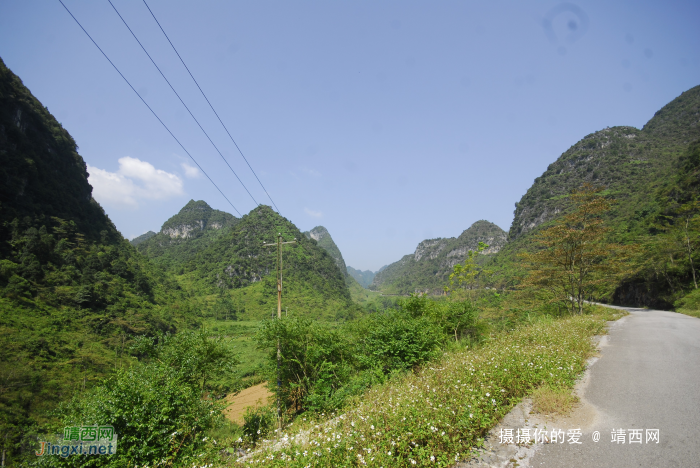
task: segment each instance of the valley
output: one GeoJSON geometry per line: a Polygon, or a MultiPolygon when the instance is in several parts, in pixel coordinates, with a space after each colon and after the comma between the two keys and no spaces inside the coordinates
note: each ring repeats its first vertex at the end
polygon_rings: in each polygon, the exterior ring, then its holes
{"type": "MultiPolygon", "coordinates": [[[[112,418],[125,454],[115,463],[154,463],[167,459],[172,466],[188,466],[202,454],[217,466],[234,466],[236,452],[257,449],[259,458],[279,452],[262,440],[274,438],[276,423],[313,432],[312,423],[342,425],[342,433],[370,438],[388,466],[401,466],[410,459],[427,466],[437,454],[443,467],[460,460],[509,409],[535,388],[544,385],[572,386],[591,351],[587,340],[613,316],[587,304],[583,314],[567,313],[571,295],[557,295],[553,285],[576,269],[550,271],[552,281],[540,289],[527,286],[527,279],[550,266],[527,266],[524,257],[548,248],[541,241],[547,232],[581,232],[591,224],[566,221],[585,207],[580,193],[607,204],[592,220],[606,227],[593,242],[600,246],[631,246],[624,271],[602,268],[614,261],[612,252],[596,253],[592,277],[580,297],[617,305],[651,307],[700,317],[697,268],[700,252],[700,85],[688,90],[658,111],[641,130],[626,126],[606,128],[581,138],[549,166],[515,205],[514,220],[507,230],[483,219],[468,223],[457,237],[424,239],[412,252],[374,272],[348,266],[329,229],[320,225],[302,233],[295,223],[263,204],[238,217],[193,198],[159,227],[127,241],[92,195],[86,165],[71,135],[0,60],[0,397],[2,449],[9,463],[26,463],[36,442],[83,418],[112,418]],[[243,389],[280,379],[280,404],[236,412],[238,424],[224,421],[223,405],[243,389]],[[508,344],[511,336],[525,347],[552,336],[551,349],[571,357],[574,364],[530,371],[508,344]],[[282,320],[277,320],[276,250],[263,245],[274,242],[277,234],[290,243],[283,248],[282,320]],[[153,440],[153,453],[142,448],[143,434],[183,434],[176,452],[169,441],[153,440]],[[487,366],[490,359],[519,370],[522,382],[487,366]],[[442,365],[449,369],[446,387],[439,373],[442,365]],[[467,382],[476,399],[465,398],[467,382]],[[356,427],[337,415],[349,414],[356,427]],[[417,391],[428,406],[412,398],[417,391]],[[430,410],[440,419],[424,419],[430,410]]],[[[321,463],[339,463],[346,455],[329,444],[321,463]]],[[[275,466],[305,466],[306,459],[291,456],[275,466]]],[[[343,439],[342,448],[356,457],[356,439],[343,439]]],[[[535,360],[547,355],[527,348],[535,360]]]]}

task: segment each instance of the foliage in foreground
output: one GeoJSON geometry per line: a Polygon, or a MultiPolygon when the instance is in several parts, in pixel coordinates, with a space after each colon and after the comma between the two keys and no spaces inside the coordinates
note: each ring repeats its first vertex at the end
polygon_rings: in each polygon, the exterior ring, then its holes
{"type": "Polygon", "coordinates": [[[275,451],[269,446],[241,463],[257,465],[290,467],[371,465],[388,467],[423,466],[448,466],[466,457],[471,448],[479,444],[485,432],[526,395],[543,384],[558,388],[572,386],[577,376],[583,371],[592,347],[590,338],[604,327],[606,317],[583,315],[555,321],[545,316],[534,324],[500,336],[477,349],[445,353],[444,357],[417,372],[399,376],[382,385],[373,388],[341,416],[301,424],[299,428],[291,426],[288,433],[282,435],[283,447],[275,451]]]}
{"type": "Polygon", "coordinates": [[[119,438],[118,450],[115,455],[107,457],[81,455],[64,458],[53,456],[40,457],[37,462],[39,466],[62,466],[127,467],[148,465],[179,466],[188,461],[195,460],[210,448],[206,436],[207,431],[221,422],[223,405],[208,397],[208,385],[215,373],[228,370],[236,361],[229,347],[221,340],[210,340],[204,332],[181,332],[174,336],[164,335],[157,340],[142,338],[134,350],[150,358],[148,362],[119,370],[102,385],[73,399],[59,409],[62,425],[53,429],[60,433],[63,427],[99,424],[112,425],[119,438]]]}
{"type": "Polygon", "coordinates": [[[407,299],[400,301],[399,308],[367,315],[358,320],[335,326],[296,316],[266,321],[260,328],[256,337],[259,346],[267,351],[269,382],[281,382],[271,388],[277,393],[285,412],[292,414],[308,410],[320,412],[340,408],[350,396],[364,392],[369,386],[385,380],[387,376],[418,366],[434,358],[439,347],[448,341],[462,338],[479,339],[485,329],[478,319],[478,312],[471,301],[450,302],[432,300],[423,295],[413,295],[407,299]],[[277,353],[278,344],[280,348],[279,359],[277,353]]]}

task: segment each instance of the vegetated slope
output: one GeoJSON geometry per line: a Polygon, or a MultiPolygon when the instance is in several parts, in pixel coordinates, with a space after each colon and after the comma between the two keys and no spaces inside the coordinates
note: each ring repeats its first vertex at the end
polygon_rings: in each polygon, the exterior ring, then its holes
{"type": "Polygon", "coordinates": [[[140,255],[118,231],[92,196],[85,164],[72,137],[0,59],[0,311],[0,375],[3,381],[0,393],[0,433],[4,434],[2,443],[12,456],[20,450],[20,438],[48,416],[57,401],[84,387],[113,367],[130,335],[173,329],[178,320],[162,305],[170,301],[175,285],[140,255]]]}
{"type": "Polygon", "coordinates": [[[390,265],[376,274],[370,289],[378,290],[386,294],[407,294],[421,291],[439,295],[447,283],[454,266],[464,260],[468,251],[477,249],[479,242],[483,242],[490,246],[484,251],[484,255],[494,255],[506,244],[506,233],[500,228],[494,224],[484,220],[476,222],[456,238],[441,238],[424,240],[417,247],[414,253],[404,256],[401,260],[390,265]]]}
{"type": "Polygon", "coordinates": [[[207,247],[213,240],[217,238],[237,223],[239,219],[228,213],[218,210],[212,209],[206,202],[190,200],[176,215],[168,219],[163,225],[158,233],[135,244],[136,238],[132,242],[140,252],[167,270],[177,274],[196,269],[196,263],[195,259],[198,253],[207,247]]]}
{"type": "Polygon", "coordinates": [[[131,240],[130,241],[131,245],[136,246],[145,241],[158,234],[152,231],[149,231],[131,240]]]}
{"type": "Polygon", "coordinates": [[[692,142],[674,165],[675,174],[653,193],[653,199],[656,204],[653,208],[629,224],[642,232],[634,241],[642,247],[642,256],[637,261],[639,268],[636,274],[626,279],[617,288],[612,299],[617,303],[681,310],[700,317],[700,292],[698,288],[700,257],[700,140],[692,142]]]}
{"type": "Polygon", "coordinates": [[[325,227],[321,226],[318,226],[309,231],[303,233],[307,238],[314,239],[317,243],[319,247],[321,247],[333,257],[337,265],[343,276],[347,276],[347,268],[344,260],[342,254],[325,227]]]}
{"type": "Polygon", "coordinates": [[[220,288],[239,290],[250,317],[263,317],[276,309],[277,299],[275,278],[277,247],[264,247],[263,243],[275,243],[277,233],[281,233],[284,241],[296,239],[296,243],[284,245],[282,250],[283,270],[283,297],[285,305],[291,312],[318,318],[341,318],[352,305],[344,277],[333,258],[312,239],[308,239],[294,224],[274,211],[269,206],[261,205],[242,217],[229,233],[218,238],[198,256],[197,276],[208,284],[213,284],[220,288]]]}
{"type": "Polygon", "coordinates": [[[293,223],[277,214],[268,206],[261,205],[239,219],[211,208],[205,203],[192,201],[164,224],[159,234],[141,243],[137,248],[155,262],[178,276],[181,287],[196,296],[227,295],[238,307],[240,318],[255,319],[270,316],[277,311],[276,273],[277,247],[264,247],[263,243],[276,243],[278,233],[282,234],[284,241],[297,240],[296,244],[283,245],[283,304],[289,311],[318,318],[334,319],[344,317],[353,307],[344,274],[338,267],[335,259],[312,239],[305,237],[293,223]]]}
{"type": "Polygon", "coordinates": [[[692,141],[696,139],[699,131],[700,86],[687,91],[657,112],[641,131],[632,127],[617,127],[607,128],[586,136],[564,153],[539,177],[516,205],[515,216],[509,232],[509,240],[513,241],[545,222],[554,218],[565,205],[567,196],[572,189],[579,187],[585,182],[606,187],[608,191],[618,202],[618,206],[611,216],[631,218],[637,210],[649,209],[650,194],[672,175],[674,163],[692,141]]]}
{"type": "Polygon", "coordinates": [[[369,270],[363,271],[355,269],[351,266],[347,266],[347,270],[349,275],[353,277],[361,286],[365,288],[369,287],[372,283],[376,274],[376,273],[369,270]]]}
{"type": "MultiPolygon", "coordinates": [[[[505,286],[517,282],[516,254],[529,246],[532,234],[542,225],[558,217],[566,207],[569,192],[587,182],[605,188],[603,194],[615,200],[616,204],[607,216],[608,223],[614,228],[616,239],[625,242],[637,242],[641,236],[653,234],[652,222],[660,212],[663,203],[659,197],[660,191],[677,178],[680,157],[687,152],[690,144],[700,136],[700,85],[685,92],[657,112],[642,130],[626,126],[607,128],[584,137],[563,154],[539,177],[516,205],[515,216],[509,232],[509,243],[488,265],[497,272],[493,279],[497,285],[505,286]]],[[[652,300],[652,295],[647,294],[642,302],[652,300]]]]}

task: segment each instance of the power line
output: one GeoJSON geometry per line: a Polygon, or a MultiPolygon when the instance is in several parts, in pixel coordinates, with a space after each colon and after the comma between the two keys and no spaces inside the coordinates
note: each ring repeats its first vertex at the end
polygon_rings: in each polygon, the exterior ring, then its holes
{"type": "Polygon", "coordinates": [[[192,160],[221,194],[240,216],[243,216],[221,190],[208,175],[194,158],[187,150],[155,112],[135,89],[131,84],[95,41],[89,34],[82,25],[63,2],[62,0],[58,0],[83,31],[113,67],[151,112],[166,130],[175,140],[178,144],[192,160]]]}
{"type": "Polygon", "coordinates": [[[221,152],[212,140],[177,92],[142,44],[135,34],[113,4],[111,0],[108,1],[127,28],[137,42],[156,68],[183,105],[202,131],[224,161],[234,175],[238,180],[257,206],[259,204],[255,199],[225,158],[221,152]]]}
{"type": "Polygon", "coordinates": [[[142,0],[168,41],[189,74],[221,124],[250,169],[274,206],[279,214],[280,211],[260,180],[240,148],[233,138],[231,134],[198,83],[173,44],[145,0],[142,0]]]}

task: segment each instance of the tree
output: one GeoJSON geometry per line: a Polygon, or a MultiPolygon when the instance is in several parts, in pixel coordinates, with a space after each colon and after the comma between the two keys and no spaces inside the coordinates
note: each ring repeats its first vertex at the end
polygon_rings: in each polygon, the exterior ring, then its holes
{"type": "MultiPolygon", "coordinates": [[[[445,292],[454,291],[458,287],[462,287],[469,290],[470,292],[474,289],[474,285],[477,280],[480,273],[481,273],[476,264],[476,259],[479,254],[490,246],[482,242],[479,242],[476,250],[468,252],[463,264],[458,263],[454,266],[453,271],[449,276],[449,285],[444,287],[445,292]]],[[[474,297],[469,298],[473,301],[474,297]]]]}
{"type": "Polygon", "coordinates": [[[523,284],[526,288],[547,291],[551,296],[551,301],[565,304],[572,314],[582,313],[584,301],[594,294],[603,292],[627,271],[632,268],[627,261],[637,249],[633,246],[625,246],[605,241],[611,229],[605,225],[601,216],[611,208],[611,202],[599,194],[602,189],[585,183],[581,188],[572,192],[569,197],[573,210],[558,219],[551,227],[541,230],[535,237],[534,242],[541,248],[535,252],[519,254],[529,272],[523,284]]]}
{"type": "Polygon", "coordinates": [[[698,289],[695,265],[693,259],[693,254],[697,251],[700,246],[700,202],[696,201],[682,205],[678,210],[678,214],[680,218],[673,233],[678,244],[682,245],[682,249],[688,261],[692,274],[694,288],[698,289]]]}

